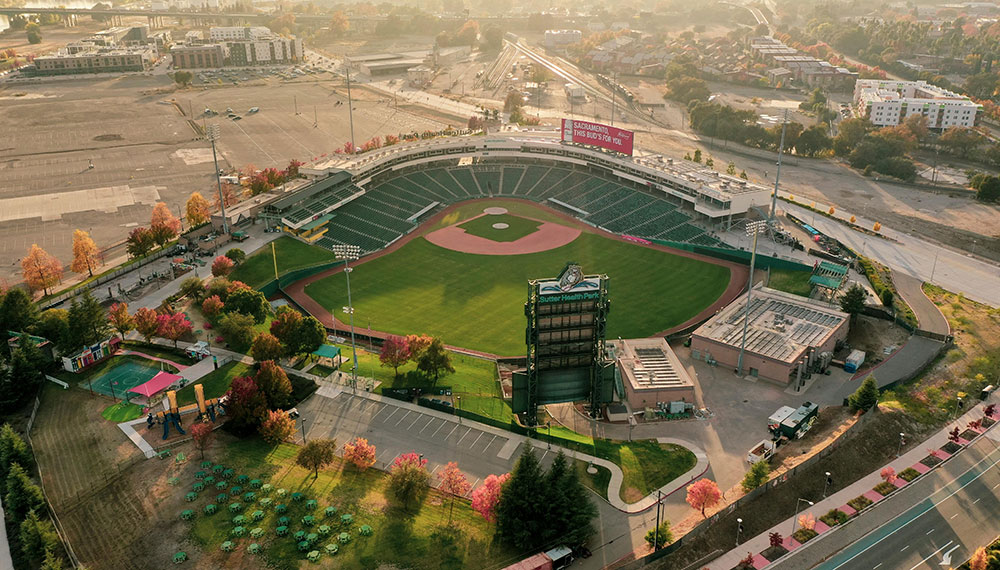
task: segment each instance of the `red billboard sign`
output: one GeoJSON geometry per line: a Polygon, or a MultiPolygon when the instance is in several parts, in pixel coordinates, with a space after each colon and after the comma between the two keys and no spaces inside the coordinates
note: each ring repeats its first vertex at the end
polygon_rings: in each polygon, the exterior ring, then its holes
{"type": "Polygon", "coordinates": [[[634,132],[607,125],[571,119],[562,119],[562,141],[596,146],[631,156],[633,152],[634,132]]]}

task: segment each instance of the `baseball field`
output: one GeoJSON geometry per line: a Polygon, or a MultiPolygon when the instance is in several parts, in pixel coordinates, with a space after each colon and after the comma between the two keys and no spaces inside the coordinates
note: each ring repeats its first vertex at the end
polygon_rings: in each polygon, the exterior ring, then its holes
{"type": "MultiPolygon", "coordinates": [[[[586,273],[606,273],[610,278],[611,309],[608,320],[608,338],[649,336],[687,321],[719,298],[728,286],[731,271],[721,266],[584,232],[567,245],[539,252],[516,255],[480,255],[445,249],[419,236],[392,253],[356,265],[350,277],[356,325],[394,334],[424,333],[439,336],[448,344],[505,356],[522,354],[525,350],[523,306],[527,297],[529,279],[556,276],[568,260],[581,264],[586,273]]],[[[341,321],[346,323],[347,287],[342,271],[308,285],[304,291],[341,321]]]]}

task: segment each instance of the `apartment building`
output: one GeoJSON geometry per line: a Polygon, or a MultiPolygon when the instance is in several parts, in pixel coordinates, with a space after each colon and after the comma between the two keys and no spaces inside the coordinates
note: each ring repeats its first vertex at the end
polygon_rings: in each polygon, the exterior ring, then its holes
{"type": "Polygon", "coordinates": [[[896,126],[910,116],[919,115],[926,117],[929,128],[944,130],[953,127],[973,127],[977,125],[982,109],[980,105],[961,95],[922,81],[858,80],[855,85],[853,98],[857,115],[868,119],[876,126],[896,126]]]}

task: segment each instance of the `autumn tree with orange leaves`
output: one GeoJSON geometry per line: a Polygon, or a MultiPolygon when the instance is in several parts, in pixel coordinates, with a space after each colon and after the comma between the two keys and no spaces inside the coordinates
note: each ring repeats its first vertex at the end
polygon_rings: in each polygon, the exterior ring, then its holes
{"type": "Polygon", "coordinates": [[[151,215],[150,227],[154,240],[157,245],[162,246],[174,238],[179,234],[181,227],[181,222],[170,210],[166,203],[162,202],[157,202],[151,215]]]}
{"type": "Polygon", "coordinates": [[[188,224],[192,227],[197,226],[209,221],[211,212],[209,202],[198,192],[193,192],[190,196],[186,203],[186,217],[188,224]]]}
{"type": "Polygon", "coordinates": [[[82,273],[87,272],[90,277],[93,277],[93,269],[99,266],[99,250],[94,241],[87,232],[77,229],[73,235],[73,261],[71,265],[71,271],[78,273],[82,273]]]}
{"type": "Polygon", "coordinates": [[[58,259],[48,253],[36,244],[33,244],[28,253],[21,261],[23,278],[32,291],[42,290],[44,295],[48,295],[48,290],[61,281],[63,273],[63,265],[58,259]]]}

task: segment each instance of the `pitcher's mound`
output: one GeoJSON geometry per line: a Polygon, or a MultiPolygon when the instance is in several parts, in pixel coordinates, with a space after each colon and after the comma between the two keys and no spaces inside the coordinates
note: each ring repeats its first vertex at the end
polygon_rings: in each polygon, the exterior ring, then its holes
{"type": "Polygon", "coordinates": [[[501,230],[509,228],[509,224],[501,222],[493,224],[492,223],[492,228],[496,229],[501,230]]]}

